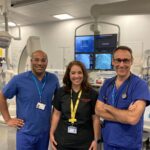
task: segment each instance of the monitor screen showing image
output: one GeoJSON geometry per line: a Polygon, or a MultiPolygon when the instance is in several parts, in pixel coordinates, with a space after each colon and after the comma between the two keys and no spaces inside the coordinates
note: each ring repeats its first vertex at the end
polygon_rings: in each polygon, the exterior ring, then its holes
{"type": "Polygon", "coordinates": [[[112,53],[112,52],[117,46],[117,34],[107,34],[105,35],[99,35],[95,36],[95,52],[104,52],[102,53],[108,52],[112,53]]]}
{"type": "Polygon", "coordinates": [[[88,53],[86,52],[91,53],[89,52],[94,52],[94,36],[90,35],[86,35],[88,36],[76,36],[75,39],[75,52],[82,53],[88,53]]]}
{"type": "Polygon", "coordinates": [[[93,54],[76,54],[75,56],[75,60],[79,61],[83,63],[85,65],[86,69],[93,69],[94,64],[93,63],[93,54]]]}
{"type": "Polygon", "coordinates": [[[113,69],[112,66],[112,54],[95,54],[95,69],[104,70],[112,70],[113,69]]]}

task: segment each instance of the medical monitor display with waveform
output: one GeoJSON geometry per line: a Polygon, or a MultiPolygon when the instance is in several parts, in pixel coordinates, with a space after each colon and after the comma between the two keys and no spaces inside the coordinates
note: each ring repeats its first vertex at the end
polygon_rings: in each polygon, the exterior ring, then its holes
{"type": "Polygon", "coordinates": [[[75,39],[75,52],[82,53],[87,53],[94,52],[94,36],[92,35],[86,35],[84,36],[76,36],[75,39]]]}
{"type": "Polygon", "coordinates": [[[86,69],[93,69],[94,65],[93,62],[92,58],[93,60],[93,54],[76,54],[75,56],[75,60],[79,61],[83,63],[85,65],[86,69]]]}
{"type": "Polygon", "coordinates": [[[112,64],[112,54],[107,54],[109,53],[105,54],[103,53],[101,54],[95,54],[95,69],[98,70],[96,69],[101,70],[112,70],[113,69],[112,64]]]}

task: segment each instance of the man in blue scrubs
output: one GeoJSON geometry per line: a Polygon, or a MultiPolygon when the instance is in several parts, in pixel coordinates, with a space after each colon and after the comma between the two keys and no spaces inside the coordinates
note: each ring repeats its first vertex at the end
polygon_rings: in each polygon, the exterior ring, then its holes
{"type": "Polygon", "coordinates": [[[104,143],[104,150],[141,150],[142,145],[143,123],[143,116],[145,108],[150,102],[150,93],[146,82],[130,72],[130,69],[133,62],[132,50],[128,47],[124,46],[120,46],[114,50],[113,55],[113,59],[112,63],[116,71],[116,77],[106,80],[99,93],[99,96],[96,105],[96,114],[104,119],[103,123],[102,134],[103,139],[104,143]]]}
{"type": "Polygon", "coordinates": [[[49,138],[50,123],[51,107],[51,102],[52,98],[59,86],[58,78],[53,74],[45,71],[47,66],[48,60],[46,53],[41,50],[36,50],[38,51],[33,52],[31,56],[31,65],[32,71],[28,71],[20,74],[13,77],[0,93],[0,110],[7,125],[14,127],[17,127],[17,142],[16,144],[17,150],[48,150],[49,138]],[[17,118],[11,118],[9,113],[7,104],[6,100],[11,98],[16,96],[16,110],[17,118]]]}

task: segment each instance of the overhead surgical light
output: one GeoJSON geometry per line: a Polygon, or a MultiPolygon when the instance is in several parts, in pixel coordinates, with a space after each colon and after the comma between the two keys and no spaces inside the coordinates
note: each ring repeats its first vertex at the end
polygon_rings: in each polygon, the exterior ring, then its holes
{"type": "Polygon", "coordinates": [[[9,47],[11,40],[12,37],[11,36],[8,32],[2,31],[0,31],[0,47],[3,48],[7,49],[9,47]]]}
{"type": "Polygon", "coordinates": [[[19,36],[17,37],[13,37],[15,36],[10,35],[8,29],[9,31],[9,26],[7,12],[8,12],[7,7],[7,1],[9,0],[0,0],[0,16],[1,14],[4,18],[5,26],[5,31],[0,31],[0,47],[5,49],[6,50],[5,57],[8,70],[10,67],[9,54],[8,56],[9,46],[12,38],[15,40],[21,40],[21,38],[20,25],[19,27],[16,23],[16,27],[17,27],[19,32],[19,36]]]}

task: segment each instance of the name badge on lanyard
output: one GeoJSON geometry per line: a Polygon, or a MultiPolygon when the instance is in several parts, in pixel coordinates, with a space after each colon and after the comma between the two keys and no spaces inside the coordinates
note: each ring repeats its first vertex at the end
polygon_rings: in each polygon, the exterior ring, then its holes
{"type": "Polygon", "coordinates": [[[40,102],[38,102],[36,106],[36,108],[43,110],[45,110],[45,107],[46,105],[40,102]]]}
{"type": "Polygon", "coordinates": [[[77,109],[79,104],[79,100],[81,96],[82,92],[82,89],[79,93],[75,104],[75,106],[73,106],[72,93],[72,89],[71,92],[71,102],[70,106],[71,112],[71,118],[67,120],[72,124],[71,126],[68,126],[68,133],[75,134],[77,134],[77,127],[73,125],[74,123],[77,122],[76,115],[77,109]]]}
{"type": "Polygon", "coordinates": [[[77,134],[77,127],[73,126],[68,126],[68,133],[75,134],[77,134]]]}
{"type": "Polygon", "coordinates": [[[32,78],[35,84],[38,91],[39,96],[40,98],[40,100],[38,103],[37,101],[36,108],[41,110],[45,110],[46,105],[45,104],[41,102],[42,100],[42,96],[43,90],[45,86],[46,82],[46,74],[45,77],[45,82],[43,83],[41,88],[40,88],[34,75],[32,75],[32,78]]]}

